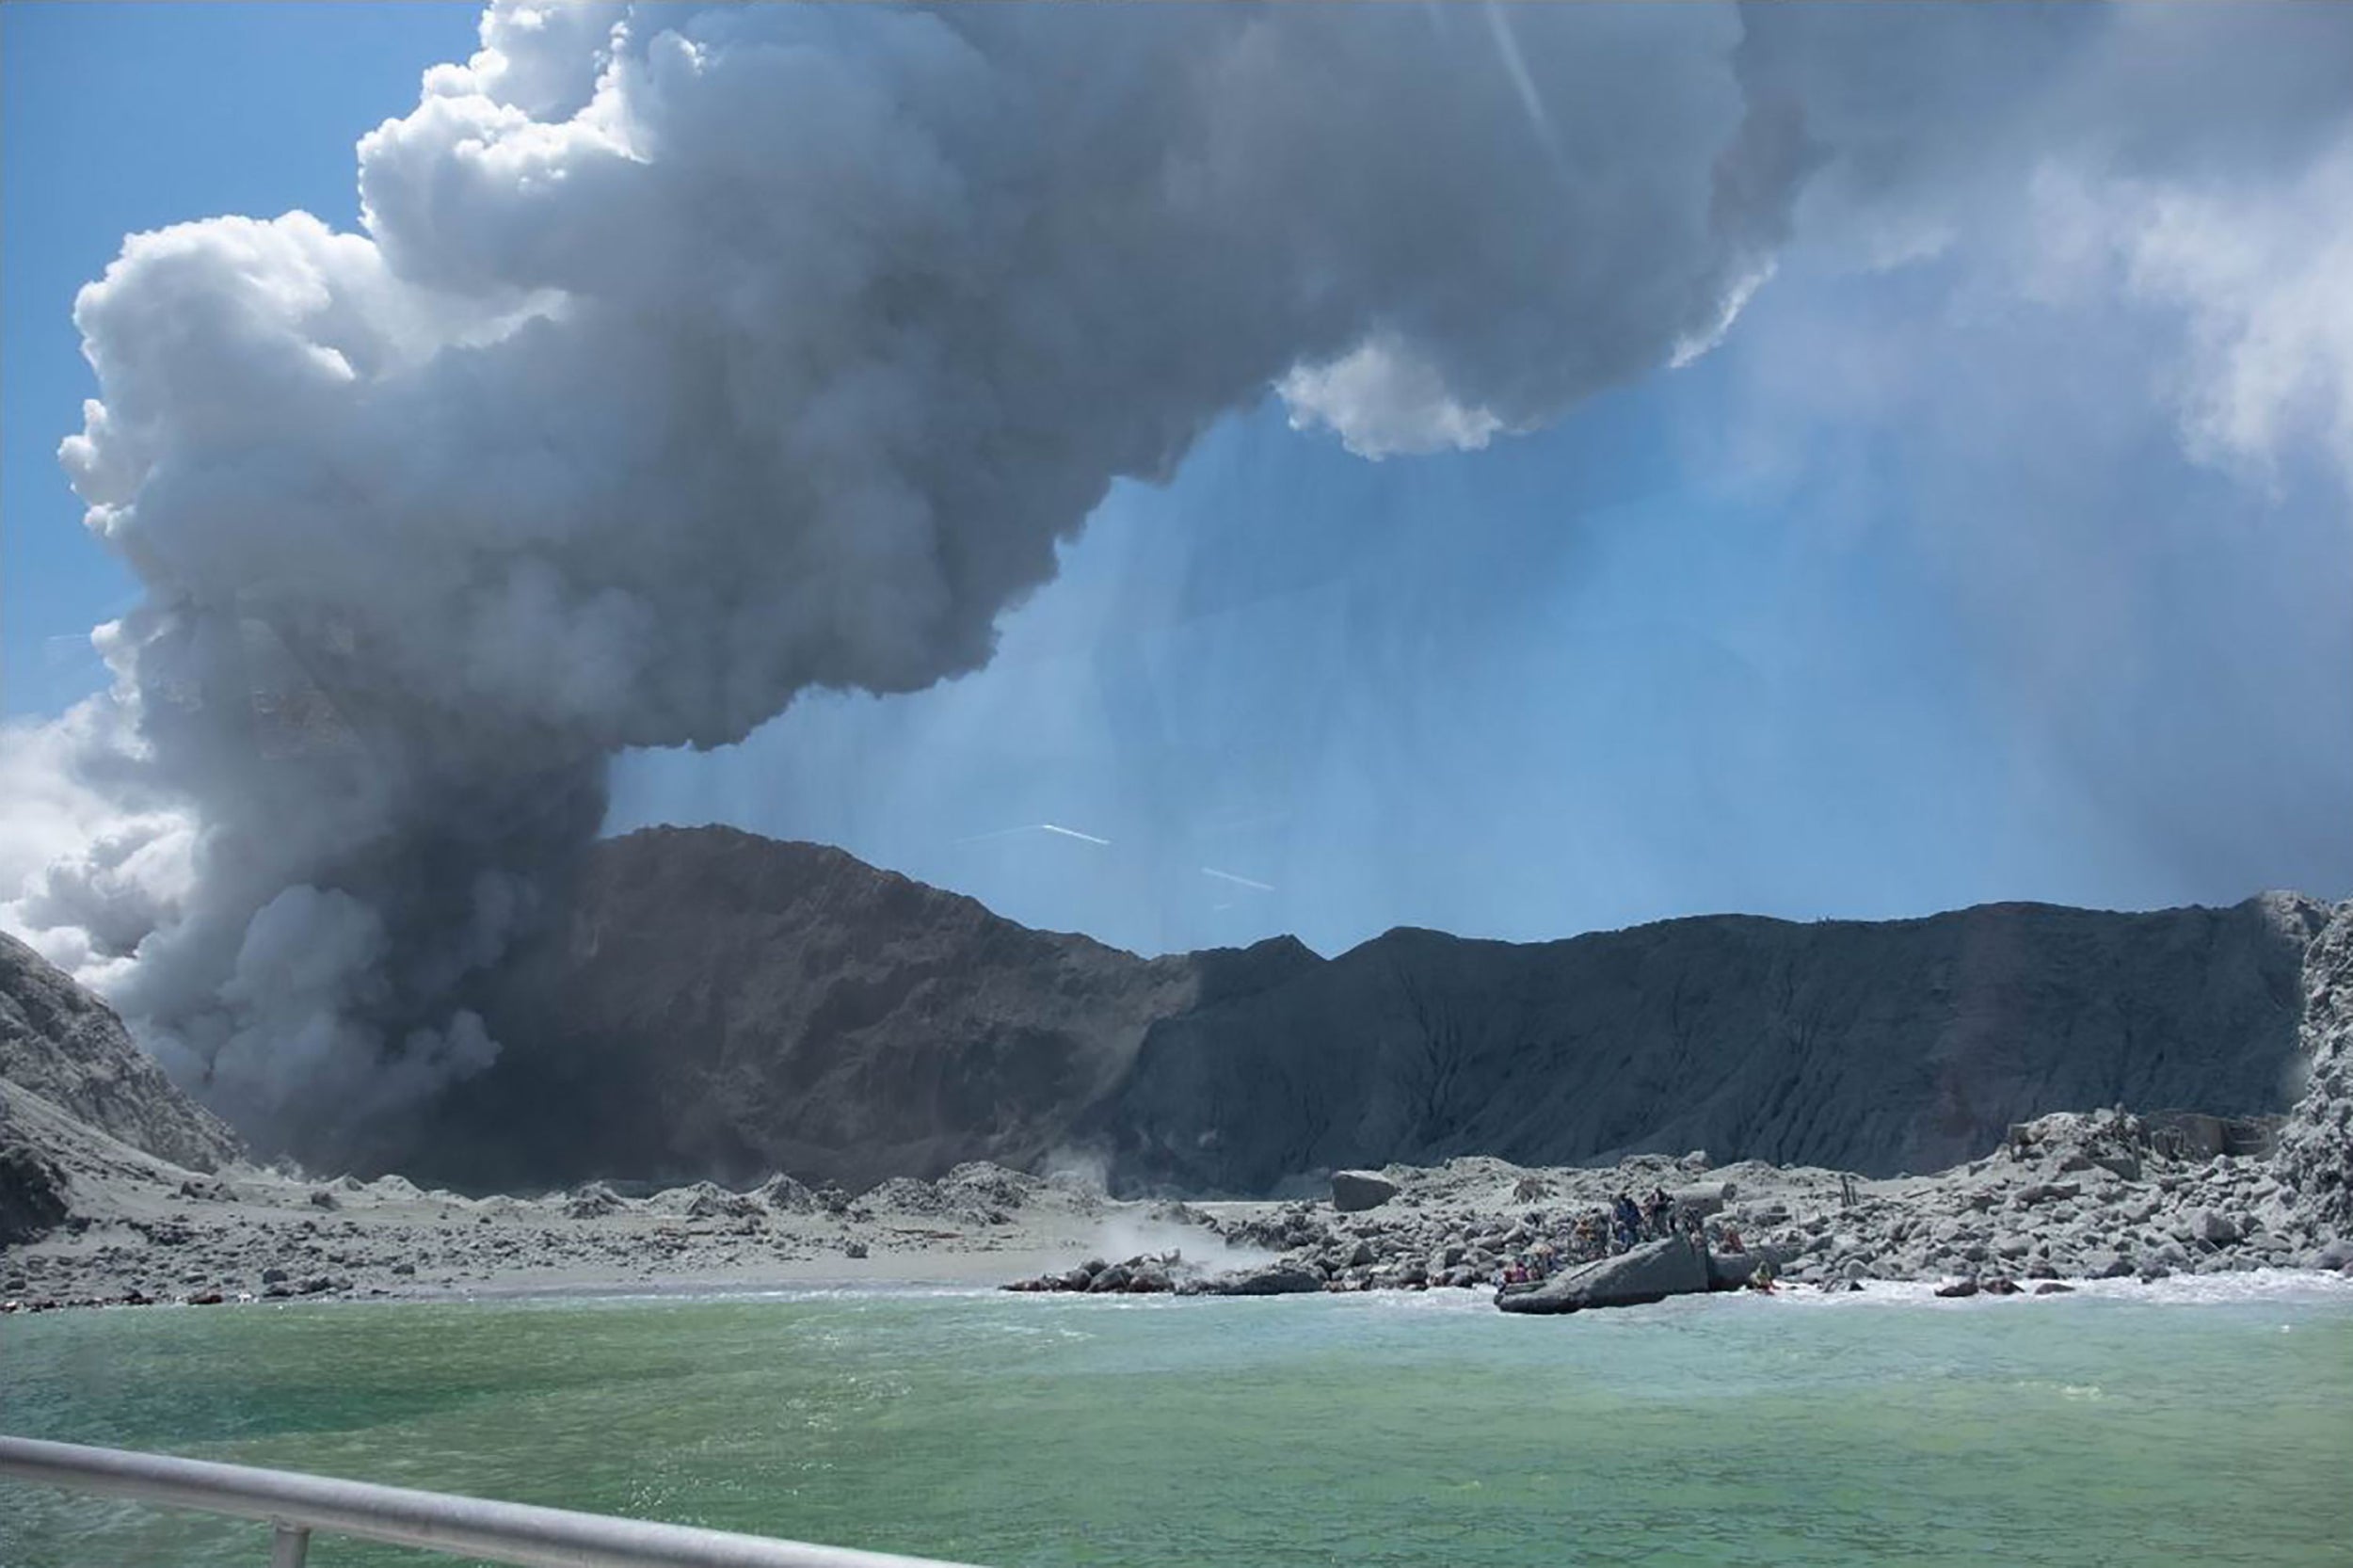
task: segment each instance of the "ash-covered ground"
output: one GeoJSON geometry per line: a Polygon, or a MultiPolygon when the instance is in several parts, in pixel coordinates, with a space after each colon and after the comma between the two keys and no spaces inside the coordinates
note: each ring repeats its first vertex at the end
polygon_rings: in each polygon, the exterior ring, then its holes
{"type": "Polygon", "coordinates": [[[1488,1288],[1516,1266],[1539,1272],[1574,1247],[1579,1224],[1622,1192],[1731,1194],[1703,1222],[1714,1246],[1770,1250],[1785,1287],[1876,1280],[2061,1280],[2353,1265],[2353,1245],[2313,1218],[2265,1159],[2179,1150],[2128,1113],[2045,1116],[1992,1155],[1939,1175],[1872,1181],[1828,1170],[1641,1155],[1612,1167],[1530,1169],[1480,1157],[1380,1173],[1395,1193],[1369,1209],[1341,1213],[1330,1201],[1117,1202],[1078,1177],[1044,1178],[975,1163],[930,1182],[897,1177],[856,1195],[779,1176],[744,1192],[703,1183],[630,1198],[600,1183],[542,1196],[473,1198],[420,1190],[399,1177],[320,1182],[243,1164],[202,1176],[120,1147],[79,1151],[80,1212],[48,1238],[12,1250],[0,1270],[0,1295],[17,1308],[344,1297],[784,1288],[858,1283],[1048,1284],[1106,1294],[1160,1290],[1237,1292],[1488,1288]]]}

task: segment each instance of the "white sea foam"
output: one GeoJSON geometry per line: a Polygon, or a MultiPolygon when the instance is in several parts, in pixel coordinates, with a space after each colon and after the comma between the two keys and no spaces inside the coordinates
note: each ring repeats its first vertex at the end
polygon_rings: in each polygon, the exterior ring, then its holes
{"type": "Polygon", "coordinates": [[[2020,1295],[2004,1297],[1982,1294],[1967,1298],[1939,1298],[1934,1294],[1942,1281],[1866,1281],[1860,1291],[1824,1291],[1813,1287],[1787,1286],[1774,1293],[1773,1301],[1805,1307],[1922,1305],[1945,1311],[2088,1301],[2112,1301],[2152,1304],[2214,1305],[2261,1302],[2353,1303],[2353,1281],[2332,1272],[2281,1269],[2264,1269],[2241,1272],[2173,1276],[2146,1284],[2135,1278],[2063,1281],[2071,1289],[2046,1296],[2031,1295],[2036,1281],[2023,1281],[2020,1295]]]}

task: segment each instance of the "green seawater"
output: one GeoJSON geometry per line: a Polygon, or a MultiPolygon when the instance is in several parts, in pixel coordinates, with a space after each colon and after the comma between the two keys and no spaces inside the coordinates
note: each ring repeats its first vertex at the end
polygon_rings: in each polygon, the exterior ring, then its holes
{"type": "MultiPolygon", "coordinates": [[[[1558,1320],[1506,1318],[1472,1293],[1252,1301],[1082,1300],[914,1291],[754,1297],[121,1310],[0,1319],[0,1429],[29,1435],[124,1446],[995,1564],[2339,1564],[2353,1560],[2353,1289],[2328,1284],[2187,1288],[2025,1301],[1719,1297],[1558,1320]]],[[[262,1528],[0,1482],[0,1563],[20,1567],[265,1562],[262,1528]]],[[[328,1566],[444,1560],[322,1536],[311,1561],[328,1566]]]]}

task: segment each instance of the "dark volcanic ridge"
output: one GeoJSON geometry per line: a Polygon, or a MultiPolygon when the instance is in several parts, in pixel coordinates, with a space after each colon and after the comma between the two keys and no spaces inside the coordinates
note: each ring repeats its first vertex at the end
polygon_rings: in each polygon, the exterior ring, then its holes
{"type": "MultiPolygon", "coordinates": [[[[2051,1112],[2099,1108],[2274,1117],[2288,1111],[2309,1073],[2346,1070],[2299,1032],[2347,942],[2323,934],[2353,907],[2272,893],[2228,907],[2116,914],[2016,903],[1888,923],[1699,917],[1531,945],[1399,929],[1328,960],[1290,938],[1147,960],[1078,936],[1038,932],[834,849],[714,828],[663,828],[599,843],[581,873],[568,915],[514,965],[484,1006],[503,1048],[497,1063],[425,1110],[314,1164],[403,1175],[465,1191],[523,1191],[595,1180],[753,1182],[779,1171],[859,1191],[892,1176],[931,1178],[969,1160],[1025,1170],[1093,1168],[1118,1192],[1252,1195],[1310,1191],[1329,1170],[1489,1156],[1529,1168],[1593,1164],[1649,1150],[1893,1176],[1955,1167],[2001,1144],[2010,1126],[2051,1112]]],[[[168,1085],[106,1009],[19,944],[0,948],[0,1079],[132,1147],[200,1170],[234,1156],[234,1135],[168,1085]]]]}
{"type": "Polygon", "coordinates": [[[1948,1168],[1999,1144],[2010,1125],[2055,1110],[2110,1108],[2260,1116],[2286,1112],[2298,1083],[2307,952],[2332,910],[2315,899],[2271,893],[2227,908],[2112,913],[2014,903],[1888,923],[1699,917],[1531,945],[1398,929],[1328,961],[1291,938],[1146,960],[1081,936],[1040,932],[830,848],[704,828],[648,830],[597,845],[566,925],[524,957],[488,1008],[502,1058],[359,1162],[475,1191],[608,1177],[749,1182],[777,1169],[857,1189],[895,1174],[929,1178],[969,1160],[1033,1170],[1069,1161],[1104,1169],[1114,1191],[1262,1195],[1338,1168],[1488,1155],[1531,1167],[1585,1163],[1645,1150],[1817,1165],[1878,1176],[1948,1168]]]}

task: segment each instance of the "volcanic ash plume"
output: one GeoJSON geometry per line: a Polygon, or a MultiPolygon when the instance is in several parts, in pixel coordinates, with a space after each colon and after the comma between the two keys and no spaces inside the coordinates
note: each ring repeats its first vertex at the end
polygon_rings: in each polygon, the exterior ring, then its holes
{"type": "Polygon", "coordinates": [[[365,1118],[418,1100],[496,1053],[467,997],[560,893],[565,865],[598,829],[606,759],[620,747],[728,744],[814,686],[906,693],[985,663],[999,614],[1053,577],[1057,554],[1117,476],[1165,477],[1209,423],[1277,389],[1295,416],[1369,455],[1481,443],[1707,344],[1765,269],[1808,149],[1786,115],[1748,109],[1732,61],[1737,21],[1718,10],[777,9],[496,8],[471,63],[430,71],[418,106],[359,145],[365,233],[338,233],[309,215],[218,218],[135,236],[75,310],[103,393],[62,453],[93,532],[140,575],[145,603],[99,633],[117,688],[48,729],[12,733],[7,771],[28,808],[0,849],[24,886],[7,919],[109,993],[174,1071],[265,1144],[323,1154],[365,1118]]]}

